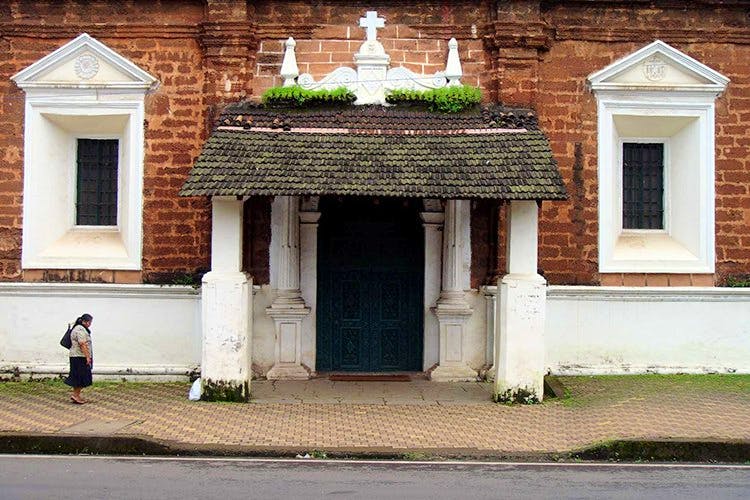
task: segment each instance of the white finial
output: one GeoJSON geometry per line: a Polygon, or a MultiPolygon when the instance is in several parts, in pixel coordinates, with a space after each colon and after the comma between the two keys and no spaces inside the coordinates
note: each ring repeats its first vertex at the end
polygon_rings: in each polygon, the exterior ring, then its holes
{"type": "Polygon", "coordinates": [[[458,44],[456,38],[450,38],[452,39],[448,42],[449,52],[446,66],[445,75],[448,80],[448,86],[455,86],[460,85],[460,79],[462,76],[462,70],[458,52],[458,44]]]}
{"type": "Polygon", "coordinates": [[[281,69],[280,74],[284,79],[283,87],[292,86],[296,84],[295,80],[299,75],[299,71],[296,59],[295,51],[296,41],[290,36],[285,43],[285,47],[286,47],[281,69]]]}
{"type": "Polygon", "coordinates": [[[360,27],[366,28],[367,32],[367,42],[376,41],[377,37],[376,28],[384,28],[385,18],[378,18],[376,11],[366,11],[366,17],[360,18],[359,23],[360,27]]]}

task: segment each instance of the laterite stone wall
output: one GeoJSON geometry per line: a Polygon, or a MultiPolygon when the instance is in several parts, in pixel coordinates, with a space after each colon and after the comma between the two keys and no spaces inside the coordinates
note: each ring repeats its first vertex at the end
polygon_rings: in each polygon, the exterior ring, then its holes
{"type": "MultiPolygon", "coordinates": [[[[444,70],[448,39],[457,37],[465,82],[483,88],[485,99],[534,108],[551,145],[570,195],[567,201],[542,203],[540,222],[540,269],[551,284],[580,284],[681,286],[723,284],[727,276],[750,275],[750,51],[748,1],[720,2],[704,0],[682,5],[666,2],[500,0],[339,2],[213,0],[43,1],[10,0],[0,6],[0,120],[0,281],[168,282],[184,274],[194,274],[210,266],[210,204],[205,198],[182,198],[177,195],[222,105],[245,98],[258,99],[266,88],[279,84],[284,42],[290,35],[297,40],[297,60],[301,72],[310,72],[317,80],[340,65],[353,66],[353,56],[366,36],[358,21],[366,10],[376,10],[387,22],[377,35],[395,65],[403,65],[421,74],[444,70]],[[8,78],[85,31],[157,77],[162,85],[146,98],[143,272],[60,270],[21,270],[24,94],[8,78]],[[716,275],[618,274],[598,275],[597,117],[595,96],[586,88],[587,75],[659,38],[732,79],[716,106],[716,275]]],[[[493,221],[483,201],[474,204],[472,285],[479,286],[505,270],[502,208],[497,209],[499,224],[493,221]]],[[[248,226],[253,235],[246,238],[246,267],[264,279],[268,269],[260,261],[267,252],[267,212],[260,204],[247,211],[262,218],[248,226]]]]}
{"type": "Polygon", "coordinates": [[[0,280],[110,282],[168,281],[174,277],[207,267],[210,241],[210,211],[206,199],[180,198],[177,194],[201,148],[207,132],[207,119],[203,93],[202,49],[196,34],[205,12],[201,1],[131,2],[79,2],[71,1],[37,2],[15,1],[0,7],[0,51],[10,55],[0,66],[0,280]],[[9,78],[82,33],[87,32],[156,77],[160,83],[156,91],[146,97],[145,142],[143,208],[143,272],[62,270],[20,270],[22,223],[24,94],[9,78]]]}
{"type": "Polygon", "coordinates": [[[637,286],[707,286],[724,283],[728,275],[750,274],[750,109],[750,40],[745,36],[750,28],[750,19],[741,7],[694,6],[690,9],[605,6],[583,8],[579,5],[567,6],[560,2],[548,2],[549,9],[542,14],[547,24],[556,27],[556,38],[547,51],[542,52],[539,64],[539,87],[535,104],[541,127],[548,136],[570,196],[568,202],[544,202],[540,221],[540,265],[551,282],[557,284],[593,284],[637,286]],[[728,89],[716,102],[716,275],[616,274],[598,275],[598,261],[597,116],[595,96],[586,88],[586,76],[639,49],[655,39],[661,39],[731,79],[728,89]]]}

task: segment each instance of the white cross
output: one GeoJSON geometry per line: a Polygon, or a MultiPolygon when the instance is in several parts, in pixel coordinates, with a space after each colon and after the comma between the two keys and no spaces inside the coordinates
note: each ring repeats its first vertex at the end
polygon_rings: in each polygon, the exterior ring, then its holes
{"type": "Polygon", "coordinates": [[[375,41],[377,37],[376,28],[383,28],[385,20],[384,18],[378,18],[376,11],[366,11],[366,17],[360,18],[359,23],[360,27],[366,28],[367,32],[367,41],[375,41]]]}

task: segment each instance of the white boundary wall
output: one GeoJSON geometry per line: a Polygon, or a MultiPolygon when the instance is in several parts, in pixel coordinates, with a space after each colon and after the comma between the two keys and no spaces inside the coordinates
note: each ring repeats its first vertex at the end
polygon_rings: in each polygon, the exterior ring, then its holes
{"type": "Polygon", "coordinates": [[[97,378],[187,379],[187,374],[199,368],[201,356],[200,303],[200,291],[184,286],[93,284],[0,283],[0,377],[18,371],[23,375],[42,376],[68,372],[67,350],[58,345],[68,323],[84,312],[94,315],[92,330],[94,358],[94,373],[97,378]]]}
{"type": "Polygon", "coordinates": [[[547,315],[545,334],[545,367],[554,374],[588,374],[661,373],[703,373],[708,372],[731,373],[750,373],[750,289],[724,288],[657,288],[549,286],[548,290],[547,315]]]}
{"type": "MultiPolygon", "coordinates": [[[[704,288],[653,288],[549,286],[545,337],[545,368],[555,374],[588,374],[737,372],[750,374],[750,289],[704,288]]],[[[95,317],[92,329],[96,375],[100,378],[185,379],[188,373],[199,368],[201,355],[200,291],[184,286],[80,284],[0,283],[0,378],[19,370],[23,375],[44,376],[67,372],[67,353],[58,343],[66,324],[84,311],[95,317]]],[[[262,347],[266,342],[258,327],[253,340],[262,365],[262,347]]],[[[483,335],[471,339],[483,353],[485,339],[483,335]]]]}

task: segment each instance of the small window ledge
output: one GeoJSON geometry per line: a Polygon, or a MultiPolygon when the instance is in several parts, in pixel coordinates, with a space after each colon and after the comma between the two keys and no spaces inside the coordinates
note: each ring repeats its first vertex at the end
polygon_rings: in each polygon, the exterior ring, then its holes
{"type": "Polygon", "coordinates": [[[135,259],[130,255],[119,231],[116,227],[110,228],[94,228],[80,227],[72,229],[37,255],[36,259],[31,259],[25,264],[25,268],[39,268],[50,269],[54,268],[77,269],[109,269],[136,270],[140,269],[140,263],[137,257],[135,259]]]}
{"type": "Polygon", "coordinates": [[[601,266],[602,272],[635,273],[713,273],[712,265],[691,252],[687,247],[664,232],[644,232],[624,232],[617,239],[614,246],[611,259],[601,266]]]}

